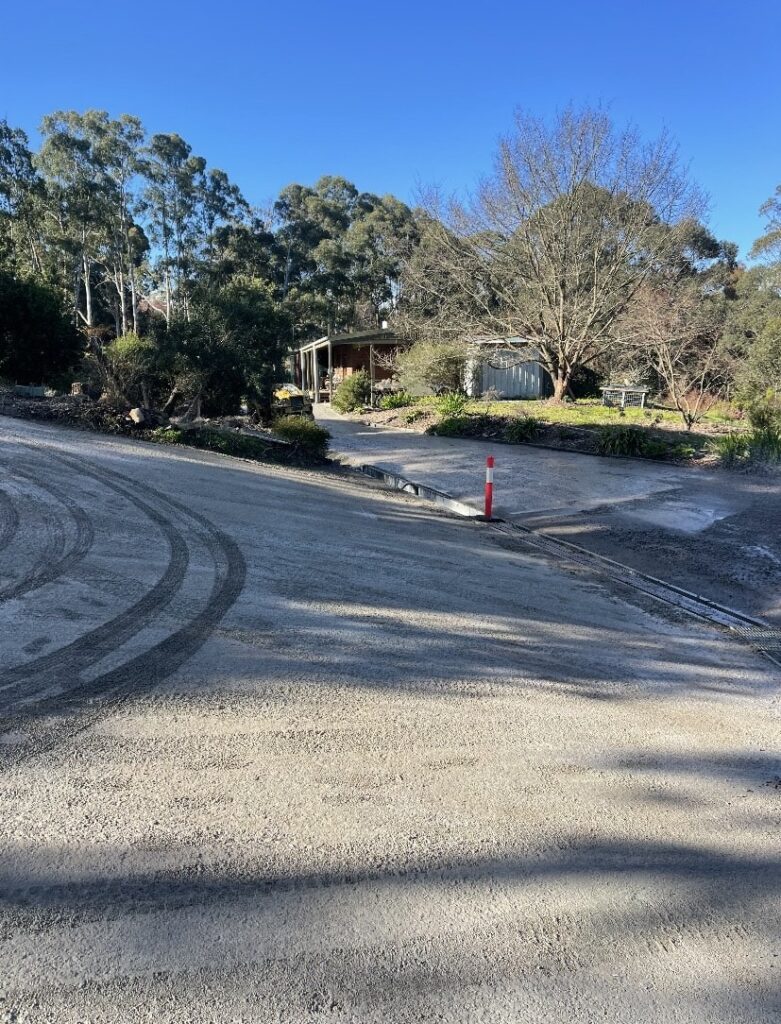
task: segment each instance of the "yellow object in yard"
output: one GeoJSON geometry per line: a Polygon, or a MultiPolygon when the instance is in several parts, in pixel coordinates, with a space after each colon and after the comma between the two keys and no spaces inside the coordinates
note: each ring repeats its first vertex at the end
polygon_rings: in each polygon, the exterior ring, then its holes
{"type": "Polygon", "coordinates": [[[278,415],[297,415],[312,419],[312,404],[307,395],[296,385],[288,382],[276,385],[273,392],[274,400],[272,407],[274,412],[278,415]]]}

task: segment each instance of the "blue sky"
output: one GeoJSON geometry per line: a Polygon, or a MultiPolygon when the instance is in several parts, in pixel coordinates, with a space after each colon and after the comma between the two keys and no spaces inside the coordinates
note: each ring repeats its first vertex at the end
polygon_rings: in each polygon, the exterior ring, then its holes
{"type": "Polygon", "coordinates": [[[463,189],[489,168],[497,137],[508,128],[519,104],[538,114],[551,113],[571,102],[607,104],[618,121],[631,120],[648,136],[666,125],[677,139],[694,177],[711,196],[710,224],[717,236],[739,242],[743,256],[763,225],[756,209],[781,181],[781,77],[778,73],[781,6],[776,0],[688,0],[516,2],[461,2],[329,3],[228,0],[208,4],[139,0],[126,4],[10,0],[0,23],[0,115],[33,135],[42,115],[55,109],[96,107],[139,115],[150,131],[177,131],[212,165],[224,168],[254,203],[264,203],[291,181],[310,183],[324,173],[343,174],[363,189],[413,199],[417,183],[463,189]]]}

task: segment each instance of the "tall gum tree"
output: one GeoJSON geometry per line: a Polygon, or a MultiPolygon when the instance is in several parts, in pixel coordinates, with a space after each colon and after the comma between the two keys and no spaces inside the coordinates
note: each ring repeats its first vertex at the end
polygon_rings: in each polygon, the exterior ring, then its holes
{"type": "Polygon", "coordinates": [[[0,118],[0,262],[22,273],[31,273],[39,277],[44,277],[43,246],[40,229],[40,217],[42,208],[43,184],[35,169],[27,135],[20,129],[11,127],[6,120],[0,118]]]}

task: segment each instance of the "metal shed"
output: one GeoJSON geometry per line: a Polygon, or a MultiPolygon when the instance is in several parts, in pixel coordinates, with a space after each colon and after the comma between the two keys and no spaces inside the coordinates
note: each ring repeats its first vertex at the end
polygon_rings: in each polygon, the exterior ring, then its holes
{"type": "Polygon", "coordinates": [[[525,339],[518,337],[495,339],[475,339],[478,355],[468,364],[466,378],[466,391],[472,397],[479,397],[489,391],[495,391],[500,398],[532,399],[544,397],[548,388],[547,376],[539,362],[539,350],[525,339]]]}

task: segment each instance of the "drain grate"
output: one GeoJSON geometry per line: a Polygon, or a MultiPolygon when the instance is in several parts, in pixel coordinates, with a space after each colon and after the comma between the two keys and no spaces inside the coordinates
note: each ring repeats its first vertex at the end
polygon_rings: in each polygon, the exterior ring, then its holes
{"type": "Polygon", "coordinates": [[[772,628],[765,628],[749,626],[744,626],[732,625],[730,628],[743,639],[750,644],[763,650],[781,651],[781,630],[772,628]]]}
{"type": "Polygon", "coordinates": [[[781,629],[772,627],[710,600],[645,574],[613,560],[589,551],[570,542],[542,535],[519,524],[502,524],[498,529],[506,534],[521,533],[528,544],[564,560],[590,568],[657,599],[728,630],[738,639],[752,647],[777,666],[781,666],[781,629]]]}

